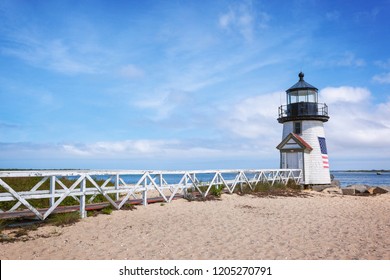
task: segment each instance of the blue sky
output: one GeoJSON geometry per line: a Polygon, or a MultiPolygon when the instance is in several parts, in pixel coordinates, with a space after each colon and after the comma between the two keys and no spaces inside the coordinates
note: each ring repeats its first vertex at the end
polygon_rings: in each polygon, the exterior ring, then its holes
{"type": "Polygon", "coordinates": [[[282,125],[277,122],[278,106],[285,103],[285,90],[295,83],[301,70],[305,73],[305,80],[319,89],[320,102],[325,102],[329,107],[330,120],[325,125],[331,169],[355,169],[390,168],[390,1],[223,1],[2,1],[0,7],[0,168],[79,168],[126,169],[279,168],[279,155],[276,147],[281,140],[282,125]]]}

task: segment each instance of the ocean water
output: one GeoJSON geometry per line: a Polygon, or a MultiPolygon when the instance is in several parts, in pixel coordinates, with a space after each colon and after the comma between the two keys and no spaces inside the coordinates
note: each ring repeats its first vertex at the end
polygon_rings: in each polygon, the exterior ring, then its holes
{"type": "MultiPolygon", "coordinates": [[[[380,176],[375,172],[358,172],[336,171],[331,171],[331,173],[334,177],[335,180],[339,180],[342,187],[346,187],[353,184],[363,184],[371,186],[390,186],[390,172],[382,172],[380,176]]],[[[127,183],[134,184],[138,182],[142,175],[127,175],[120,177],[127,183]]],[[[179,182],[183,175],[164,175],[164,179],[169,183],[173,184],[179,182]]],[[[214,174],[210,173],[211,174],[197,174],[197,178],[202,182],[208,182],[212,181],[214,174]]],[[[235,178],[235,174],[223,174],[223,177],[227,180],[232,180],[235,178]]],[[[106,180],[109,176],[93,176],[97,179],[101,179],[106,180]]],[[[156,178],[156,183],[159,183],[158,175],[156,178]]]]}
{"type": "Polygon", "coordinates": [[[357,172],[335,171],[331,171],[331,173],[334,177],[334,179],[340,181],[341,187],[345,187],[349,185],[356,184],[363,184],[373,186],[390,186],[390,172],[382,172],[380,176],[375,172],[357,172]]]}
{"type": "MultiPolygon", "coordinates": [[[[350,172],[344,171],[330,171],[331,175],[333,175],[335,180],[339,180],[342,187],[346,187],[349,185],[358,184],[362,184],[372,186],[390,186],[390,172],[382,172],[380,176],[375,172],[360,172],[354,171],[350,172]]],[[[179,182],[183,175],[165,174],[164,179],[170,184],[174,184],[179,182]]],[[[142,175],[126,175],[120,177],[127,183],[134,184],[138,182],[142,175]]],[[[202,182],[211,182],[215,174],[211,173],[209,174],[197,174],[197,178],[202,182]]],[[[226,180],[232,180],[235,178],[235,174],[228,174],[222,174],[226,180]]],[[[92,176],[96,179],[106,180],[110,176],[92,176]]],[[[157,185],[159,182],[158,175],[156,178],[157,185]]],[[[112,182],[114,182],[114,178],[112,178],[112,182]]]]}

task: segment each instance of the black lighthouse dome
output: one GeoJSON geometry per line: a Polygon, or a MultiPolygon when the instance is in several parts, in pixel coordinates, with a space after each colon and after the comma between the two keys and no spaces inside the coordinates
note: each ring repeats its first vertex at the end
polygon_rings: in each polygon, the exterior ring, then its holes
{"type": "Polygon", "coordinates": [[[286,91],[288,93],[292,91],[303,90],[307,89],[308,90],[312,90],[316,92],[318,92],[318,89],[305,81],[304,80],[304,73],[302,72],[301,71],[298,75],[299,79],[300,80],[286,91]]]}
{"type": "Polygon", "coordinates": [[[325,122],[329,120],[327,104],[318,103],[318,89],[305,81],[304,78],[304,73],[300,72],[298,76],[300,80],[286,91],[287,105],[283,105],[279,107],[279,115],[278,122],[283,123],[288,121],[309,120],[319,120],[325,122]]]}

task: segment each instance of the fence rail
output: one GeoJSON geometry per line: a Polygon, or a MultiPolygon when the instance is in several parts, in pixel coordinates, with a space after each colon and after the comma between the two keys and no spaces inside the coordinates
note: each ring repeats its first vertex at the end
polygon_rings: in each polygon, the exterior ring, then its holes
{"type": "Polygon", "coordinates": [[[100,195],[116,209],[121,209],[130,199],[142,199],[142,204],[146,206],[151,195],[161,197],[164,201],[169,203],[177,194],[188,195],[190,191],[197,191],[205,198],[213,186],[219,186],[232,194],[237,187],[247,184],[252,189],[258,182],[267,182],[271,184],[278,182],[285,184],[290,180],[300,183],[302,179],[302,171],[298,169],[265,169],[263,170],[207,170],[185,171],[142,171],[126,170],[122,171],[90,170],[72,170],[50,171],[46,170],[24,171],[0,171],[0,208],[3,206],[4,202],[16,202],[8,209],[0,209],[0,218],[4,214],[20,211],[23,207],[35,214],[39,219],[44,220],[68,197],[72,197],[79,206],[79,211],[82,218],[86,217],[86,205],[93,203],[95,198],[100,195]],[[29,177],[41,178],[38,182],[28,190],[22,190],[15,180],[11,182],[9,178],[24,178],[29,177]],[[49,199],[49,208],[44,210],[34,207],[32,201],[39,199],[49,199]],[[63,183],[66,178],[68,183],[63,183]]]}

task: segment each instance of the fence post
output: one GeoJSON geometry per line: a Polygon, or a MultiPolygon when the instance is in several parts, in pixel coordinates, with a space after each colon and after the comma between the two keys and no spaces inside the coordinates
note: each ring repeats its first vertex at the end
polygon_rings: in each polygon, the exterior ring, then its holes
{"type": "MultiPolygon", "coordinates": [[[[115,190],[118,190],[119,188],[119,174],[116,174],[115,185],[115,190]]],[[[119,199],[119,194],[117,191],[116,196],[116,201],[120,200],[119,199]]]]}
{"type": "Polygon", "coordinates": [[[143,192],[143,206],[146,206],[148,204],[147,199],[147,176],[146,176],[143,182],[144,191],[143,192]]]}
{"type": "Polygon", "coordinates": [[[188,193],[187,189],[188,177],[186,172],[184,175],[185,176],[184,180],[184,184],[182,189],[183,195],[184,198],[188,198],[188,193]]]}
{"type": "Polygon", "coordinates": [[[81,182],[80,190],[82,194],[81,193],[80,200],[80,216],[81,218],[85,218],[87,215],[85,208],[85,203],[86,199],[85,195],[86,187],[86,179],[85,176],[81,182]]]}
{"type": "Polygon", "coordinates": [[[52,207],[54,205],[55,201],[55,195],[54,197],[55,191],[55,187],[56,175],[55,177],[54,175],[50,177],[50,192],[51,198],[50,196],[49,203],[50,207],[52,207]]]}

